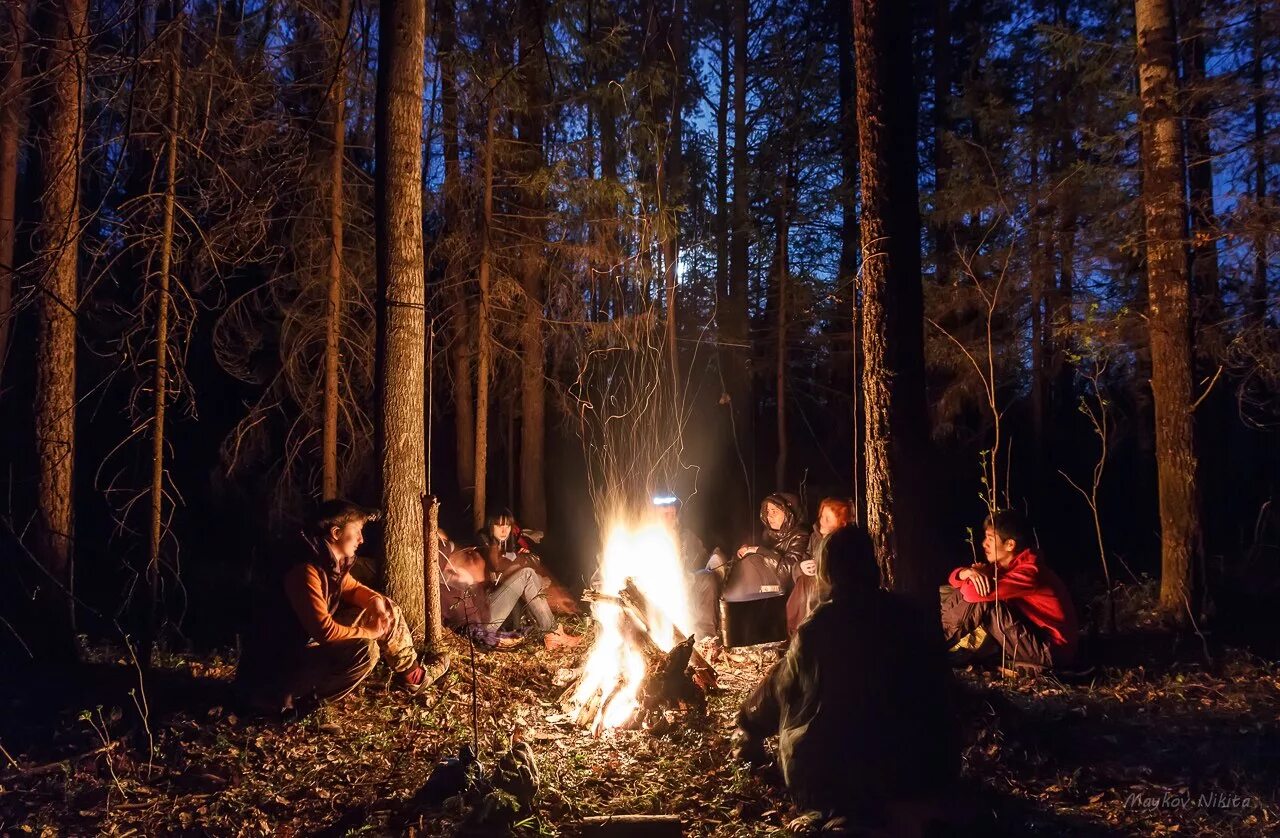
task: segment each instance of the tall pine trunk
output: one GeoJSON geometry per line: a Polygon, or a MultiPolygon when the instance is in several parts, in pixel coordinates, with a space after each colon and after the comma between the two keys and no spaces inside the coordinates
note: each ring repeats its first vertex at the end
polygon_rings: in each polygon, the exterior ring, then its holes
{"type": "Polygon", "coordinates": [[[1255,208],[1254,265],[1249,297],[1248,312],[1250,321],[1259,326],[1265,324],[1268,311],[1268,237],[1271,233],[1267,176],[1267,100],[1269,91],[1264,76],[1265,13],[1262,0],[1255,0],[1252,25],[1253,37],[1251,69],[1254,127],[1252,147],[1254,172],[1254,204],[1255,208]]]}
{"type": "Polygon", "coordinates": [[[493,212],[493,172],[495,149],[494,133],[496,116],[496,105],[490,96],[486,125],[483,166],[483,216],[480,234],[480,251],[478,275],[480,296],[476,332],[476,412],[474,457],[475,485],[473,508],[473,529],[479,531],[484,524],[486,508],[489,408],[489,382],[491,369],[490,284],[493,212]]]}
{"type": "Polygon", "coordinates": [[[156,277],[155,299],[156,347],[153,389],[154,403],[152,453],[151,498],[147,576],[149,599],[148,637],[143,645],[144,658],[149,666],[154,645],[158,641],[162,620],[161,548],[164,524],[165,440],[165,421],[168,397],[168,347],[171,300],[171,274],[173,255],[177,170],[177,151],[180,133],[180,101],[182,78],[182,28],[185,23],[179,15],[173,22],[173,44],[170,51],[166,158],[159,271],[156,277]]]}
{"type": "Polygon", "coordinates": [[[77,272],[80,233],[79,182],[83,100],[87,68],[87,0],[65,0],[48,8],[44,22],[42,67],[46,80],[44,126],[36,140],[41,156],[43,206],[37,240],[41,269],[37,299],[37,333],[35,421],[38,462],[36,553],[49,577],[37,608],[47,617],[46,631],[41,634],[42,653],[57,660],[75,658],[73,583],[73,466],[75,450],[76,362],[76,320],[79,306],[77,272]]]}
{"type": "Polygon", "coordinates": [[[850,426],[852,430],[852,460],[854,519],[860,523],[865,520],[865,496],[862,430],[864,421],[861,397],[861,343],[859,333],[861,303],[859,289],[858,269],[861,244],[860,228],[857,217],[858,145],[856,114],[855,65],[852,35],[852,0],[837,0],[838,54],[838,91],[840,108],[839,141],[841,164],[841,243],[838,288],[849,295],[850,305],[840,316],[838,322],[848,322],[850,362],[843,380],[845,386],[851,386],[854,395],[850,426]]]}
{"type": "Polygon", "coordinates": [[[3,369],[8,353],[13,318],[12,303],[16,272],[15,260],[16,230],[16,197],[18,154],[22,130],[23,76],[23,51],[26,38],[27,14],[27,0],[9,0],[0,11],[0,31],[5,31],[0,47],[0,101],[0,382],[3,382],[3,369]]]}
{"type": "MultiPolygon", "coordinates": [[[[748,313],[749,309],[750,177],[748,153],[747,102],[748,24],[750,0],[736,0],[733,4],[733,146],[732,153],[733,191],[730,215],[728,293],[723,303],[724,315],[720,325],[726,347],[721,350],[728,396],[730,457],[734,462],[753,449],[755,408],[752,398],[748,313]]],[[[729,493],[735,515],[741,516],[751,508],[752,470],[750,463],[741,463],[745,472],[743,484],[729,493]]],[[[735,519],[734,524],[741,528],[745,521],[735,519]]]]}
{"type": "Polygon", "coordinates": [[[787,325],[790,314],[788,308],[789,286],[789,234],[792,176],[789,165],[776,200],[775,216],[776,236],[774,267],[777,310],[775,368],[777,454],[775,465],[775,486],[784,487],[788,485],[786,481],[788,460],[787,403],[787,325]]]}
{"type": "MultiPolygon", "coordinates": [[[[521,351],[521,433],[519,449],[519,491],[521,519],[530,527],[544,530],[547,524],[545,466],[546,350],[544,328],[545,219],[546,209],[542,190],[536,186],[545,163],[543,150],[545,81],[537,55],[542,35],[541,27],[545,14],[545,0],[521,0],[520,61],[524,74],[525,100],[517,125],[522,161],[523,181],[518,200],[522,210],[524,233],[519,269],[523,295],[523,314],[520,331],[521,351]]],[[[509,491],[514,496],[515,486],[509,484],[509,491]]]]}
{"type": "Polygon", "coordinates": [[[338,457],[338,412],[340,400],[340,351],[342,304],[343,231],[346,91],[346,37],[349,16],[348,0],[338,0],[333,20],[334,40],[334,76],[330,89],[331,138],[329,193],[330,209],[330,244],[327,294],[323,425],[322,436],[323,466],[322,493],[325,498],[335,498],[339,492],[338,457]]]}
{"type": "Polygon", "coordinates": [[[913,83],[910,6],[891,0],[853,0],[864,254],[862,276],[863,395],[866,414],[867,527],[875,545],[884,583],[891,589],[922,593],[933,583],[920,525],[927,515],[917,461],[928,444],[923,361],[923,291],[921,281],[916,145],[916,95],[913,83]]]}
{"type": "Polygon", "coordinates": [[[1192,395],[1192,362],[1186,240],[1187,210],[1183,189],[1183,144],[1177,110],[1176,42],[1170,0],[1135,0],[1143,146],[1143,200],[1147,237],[1148,321],[1150,334],[1162,544],[1161,608],[1169,618],[1182,622],[1192,615],[1193,573],[1201,558],[1200,501],[1196,490],[1197,462],[1193,444],[1192,395]]]}
{"type": "Polygon", "coordinates": [[[383,573],[386,593],[399,604],[415,640],[425,639],[425,601],[422,497],[425,493],[424,422],[422,395],[424,391],[425,299],[422,226],[421,157],[425,0],[382,0],[379,21],[379,46],[375,116],[375,216],[378,293],[377,298],[378,435],[383,499],[385,555],[383,573]]]}
{"type": "Polygon", "coordinates": [[[459,241],[462,235],[461,178],[459,147],[459,112],[457,86],[456,35],[456,9],[454,0],[440,0],[437,45],[440,69],[442,116],[442,146],[444,165],[444,191],[446,250],[444,272],[450,308],[450,356],[454,397],[455,447],[460,495],[464,500],[469,499],[474,489],[474,418],[470,310],[465,287],[465,274],[459,241]]]}
{"type": "Polygon", "coordinates": [[[667,140],[665,165],[660,166],[659,190],[663,229],[664,292],[666,311],[665,333],[672,388],[673,408],[679,410],[681,395],[681,376],[677,343],[678,325],[677,276],[679,256],[679,219],[675,198],[683,173],[683,89],[686,59],[684,39],[685,0],[675,0],[669,36],[671,55],[670,128],[667,140]]]}

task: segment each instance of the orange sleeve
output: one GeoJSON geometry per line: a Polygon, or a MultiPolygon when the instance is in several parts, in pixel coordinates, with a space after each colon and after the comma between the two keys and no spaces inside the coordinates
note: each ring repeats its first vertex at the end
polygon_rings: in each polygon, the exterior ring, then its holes
{"type": "Polygon", "coordinates": [[[341,596],[342,600],[365,610],[373,609],[373,602],[381,597],[378,593],[356,580],[350,573],[343,577],[341,596]]]}
{"type": "Polygon", "coordinates": [[[353,639],[375,639],[376,635],[368,629],[344,625],[335,621],[328,613],[323,580],[318,569],[309,564],[299,563],[287,572],[284,579],[286,596],[304,628],[312,638],[321,643],[329,643],[353,639]]]}

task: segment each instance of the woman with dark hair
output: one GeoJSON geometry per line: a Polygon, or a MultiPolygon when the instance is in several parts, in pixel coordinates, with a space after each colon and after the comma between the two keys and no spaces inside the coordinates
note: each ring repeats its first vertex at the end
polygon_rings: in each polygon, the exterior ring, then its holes
{"type": "Polygon", "coordinates": [[[541,612],[545,606],[548,615],[570,616],[578,613],[576,602],[564,587],[554,579],[532,547],[542,539],[542,532],[522,530],[511,511],[505,508],[490,512],[486,517],[485,527],[477,534],[478,550],[484,560],[490,582],[498,586],[489,595],[491,603],[503,599],[500,595],[505,591],[519,590],[519,596],[529,608],[545,637],[548,647],[577,645],[582,639],[566,633],[557,621],[552,628],[547,628],[541,612]]]}
{"type": "Polygon", "coordinates": [[[787,604],[788,633],[793,636],[800,625],[826,596],[826,591],[819,579],[827,542],[832,533],[848,525],[851,513],[851,502],[831,496],[820,502],[817,519],[809,538],[805,559],[797,563],[792,570],[793,588],[787,604]]]}
{"type": "Polygon", "coordinates": [[[761,544],[743,544],[738,550],[732,567],[728,572],[723,595],[727,599],[768,590],[789,592],[792,582],[792,570],[804,560],[808,535],[801,518],[799,499],[792,493],[776,492],[766,497],[760,508],[760,519],[765,528],[761,544]]]}

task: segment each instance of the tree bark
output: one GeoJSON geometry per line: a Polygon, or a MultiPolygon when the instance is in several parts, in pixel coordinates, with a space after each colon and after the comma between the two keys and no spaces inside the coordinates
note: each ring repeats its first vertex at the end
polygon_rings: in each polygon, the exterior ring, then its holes
{"type": "Polygon", "coordinates": [[[523,0],[520,7],[520,65],[524,74],[525,100],[517,125],[524,180],[518,198],[524,220],[519,270],[523,296],[523,315],[521,323],[521,435],[519,451],[520,477],[520,517],[525,524],[536,529],[546,529],[545,441],[546,351],[544,328],[545,219],[546,210],[543,192],[535,185],[544,166],[543,136],[545,128],[545,75],[541,72],[544,62],[538,60],[546,0],[523,0]]]}
{"type": "Polygon", "coordinates": [[[338,443],[338,412],[340,400],[340,380],[344,203],[344,192],[346,77],[346,37],[349,15],[348,0],[338,0],[333,22],[335,35],[334,52],[334,76],[330,89],[330,106],[332,147],[330,155],[330,245],[327,295],[323,426],[322,433],[323,462],[322,493],[325,498],[336,498],[340,492],[337,457],[338,443]]]}
{"type": "Polygon", "coordinates": [[[683,135],[683,83],[686,61],[684,39],[685,0],[675,0],[669,36],[671,55],[670,127],[667,139],[665,165],[660,167],[659,198],[663,227],[664,294],[666,309],[665,331],[672,387],[673,409],[679,410],[681,397],[681,377],[677,341],[678,312],[677,287],[679,252],[679,219],[675,200],[683,175],[682,139],[683,135]]]}
{"type": "Polygon", "coordinates": [[[1183,189],[1183,142],[1178,121],[1174,26],[1170,0],[1135,0],[1143,146],[1143,200],[1147,237],[1148,319],[1150,335],[1162,543],[1161,610],[1169,617],[1180,622],[1192,616],[1193,574],[1201,559],[1200,500],[1196,491],[1197,462],[1193,444],[1192,394],[1192,362],[1186,240],[1187,209],[1183,189]]]}
{"type": "Polygon", "coordinates": [[[425,32],[425,0],[382,0],[379,21],[379,47],[375,120],[376,144],[375,210],[378,293],[377,297],[379,413],[379,442],[384,518],[385,559],[383,569],[386,594],[399,604],[415,640],[425,639],[425,601],[422,497],[425,493],[423,389],[425,331],[421,183],[422,102],[424,83],[422,63],[425,32]]]}
{"type": "Polygon", "coordinates": [[[150,609],[146,641],[143,645],[143,657],[149,667],[154,645],[158,641],[162,618],[161,545],[164,525],[165,437],[165,421],[167,405],[169,317],[171,302],[171,285],[170,276],[172,267],[177,175],[177,151],[180,133],[180,99],[182,79],[182,28],[184,22],[180,17],[174,21],[174,41],[169,59],[168,132],[165,166],[165,188],[163,204],[159,270],[155,289],[156,347],[153,389],[154,404],[152,447],[151,499],[147,577],[150,609]]]}
{"type": "Polygon", "coordinates": [[[458,134],[459,126],[456,49],[456,9],[454,0],[439,0],[438,29],[438,58],[440,66],[442,115],[442,145],[445,172],[444,185],[446,251],[444,271],[450,306],[451,358],[455,424],[455,447],[459,490],[464,502],[469,500],[474,489],[474,449],[475,445],[471,342],[471,321],[462,262],[458,255],[462,248],[459,242],[462,236],[461,175],[458,134]]]}
{"type": "Polygon", "coordinates": [[[75,450],[76,356],[78,297],[77,267],[80,234],[79,183],[82,113],[87,61],[87,3],[83,0],[66,0],[49,8],[41,39],[45,48],[42,65],[47,84],[44,129],[36,139],[41,156],[43,206],[37,241],[42,273],[38,281],[35,422],[38,463],[36,553],[49,577],[38,608],[48,619],[42,652],[52,658],[67,659],[76,657],[73,588],[73,467],[75,450]]]}
{"type": "Polygon", "coordinates": [[[787,326],[789,315],[788,307],[789,251],[788,237],[789,233],[792,176],[788,166],[776,204],[775,220],[777,240],[774,260],[777,308],[775,371],[777,443],[777,456],[775,466],[775,487],[787,487],[788,444],[786,403],[787,399],[787,326]]]}
{"type": "MultiPolygon", "coordinates": [[[[733,93],[734,131],[732,155],[733,193],[730,214],[728,292],[722,305],[724,313],[720,323],[723,345],[720,352],[727,391],[728,427],[731,459],[737,461],[753,445],[755,408],[752,398],[748,313],[749,309],[750,177],[748,153],[747,104],[748,23],[750,0],[736,0],[733,4],[733,93]]],[[[751,507],[751,469],[746,466],[743,483],[730,493],[732,510],[739,516],[751,507]]],[[[735,520],[734,525],[741,529],[745,521],[735,520]]]]}
{"type": "Polygon", "coordinates": [[[480,294],[476,333],[477,381],[475,397],[476,413],[474,458],[475,486],[473,509],[473,529],[477,531],[483,527],[486,513],[486,482],[488,446],[489,402],[489,384],[491,360],[490,303],[491,240],[493,217],[493,169],[495,149],[494,131],[496,116],[496,105],[490,96],[486,126],[483,184],[483,216],[480,241],[480,257],[478,273],[480,294]]]}
{"type": "Polygon", "coordinates": [[[3,382],[3,369],[7,358],[13,319],[12,303],[16,274],[15,256],[16,234],[16,194],[19,147],[22,133],[23,79],[23,56],[27,27],[27,0],[9,0],[0,11],[0,28],[6,31],[0,44],[2,67],[0,71],[0,382],[3,382]]]}
{"type": "Polygon", "coordinates": [[[1271,233],[1267,176],[1267,100],[1269,90],[1265,82],[1264,67],[1265,15],[1262,0],[1255,0],[1252,25],[1253,37],[1251,66],[1254,126],[1253,143],[1255,228],[1254,243],[1254,264],[1248,304],[1249,319],[1255,326],[1265,325],[1268,312],[1268,238],[1271,233]]]}
{"type": "Polygon", "coordinates": [[[862,303],[863,393],[866,415],[867,527],[875,545],[884,583],[892,589],[921,594],[933,584],[920,523],[925,519],[923,487],[915,457],[922,457],[928,444],[923,355],[923,291],[921,283],[916,145],[916,99],[912,70],[910,5],[886,0],[853,0],[853,34],[855,47],[863,232],[862,303]]]}
{"type": "Polygon", "coordinates": [[[850,425],[852,432],[852,498],[854,505],[854,520],[859,523],[865,520],[865,494],[862,431],[864,420],[861,397],[861,343],[859,333],[861,301],[858,272],[861,237],[857,214],[857,195],[859,156],[856,115],[855,64],[852,34],[852,0],[836,0],[838,33],[838,90],[840,106],[840,149],[842,172],[841,195],[841,242],[839,288],[849,294],[850,304],[846,310],[850,337],[850,364],[843,380],[852,386],[853,406],[850,425]]]}
{"type": "Polygon", "coordinates": [[[955,244],[953,226],[944,220],[945,210],[940,205],[940,195],[944,193],[952,164],[946,140],[951,128],[950,106],[953,63],[951,41],[951,0],[935,0],[933,51],[934,89],[934,131],[935,143],[933,159],[934,167],[933,235],[935,251],[935,282],[947,282],[951,280],[955,267],[955,244]]]}

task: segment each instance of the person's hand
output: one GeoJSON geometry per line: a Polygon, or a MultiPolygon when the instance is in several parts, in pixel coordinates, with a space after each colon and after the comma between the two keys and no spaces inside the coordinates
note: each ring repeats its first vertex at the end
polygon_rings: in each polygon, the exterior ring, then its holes
{"type": "Polygon", "coordinates": [[[388,612],[370,611],[363,621],[368,629],[373,635],[373,639],[383,639],[390,632],[393,622],[393,616],[388,612]]]}
{"type": "Polygon", "coordinates": [[[808,559],[800,562],[799,567],[802,573],[807,576],[813,577],[817,575],[818,569],[818,564],[816,560],[812,559],[808,559]]]}
{"type": "Polygon", "coordinates": [[[757,552],[757,547],[753,545],[742,545],[737,552],[737,557],[740,559],[746,556],[757,552]]]}
{"type": "Polygon", "coordinates": [[[978,595],[984,597],[989,596],[993,588],[993,583],[991,578],[985,571],[975,567],[963,569],[959,574],[959,578],[970,581],[978,595]]]}

